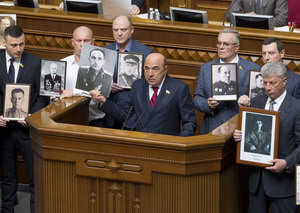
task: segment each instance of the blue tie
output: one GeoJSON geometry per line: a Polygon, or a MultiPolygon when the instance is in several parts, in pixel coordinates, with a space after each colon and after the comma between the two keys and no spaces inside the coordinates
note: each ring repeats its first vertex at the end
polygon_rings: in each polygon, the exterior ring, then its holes
{"type": "Polygon", "coordinates": [[[15,69],[13,63],[15,59],[14,58],[10,58],[12,59],[9,59],[10,63],[9,71],[8,76],[9,74],[9,83],[14,83],[15,81],[15,69]]]}

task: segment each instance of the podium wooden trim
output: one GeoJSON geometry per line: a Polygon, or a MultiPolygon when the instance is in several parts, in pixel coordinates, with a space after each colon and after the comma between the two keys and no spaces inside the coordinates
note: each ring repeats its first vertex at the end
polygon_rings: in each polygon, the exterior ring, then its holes
{"type": "Polygon", "coordinates": [[[34,152],[35,172],[35,204],[36,212],[42,213],[59,212],[92,212],[153,212],[157,213],[174,212],[219,212],[226,213],[245,212],[247,207],[247,184],[243,183],[248,178],[241,178],[241,171],[235,163],[235,143],[232,139],[232,133],[237,124],[237,116],[209,134],[203,136],[181,137],[93,127],[82,125],[87,123],[89,99],[82,97],[73,98],[60,100],[33,114],[26,119],[31,129],[32,147],[34,152]]]}

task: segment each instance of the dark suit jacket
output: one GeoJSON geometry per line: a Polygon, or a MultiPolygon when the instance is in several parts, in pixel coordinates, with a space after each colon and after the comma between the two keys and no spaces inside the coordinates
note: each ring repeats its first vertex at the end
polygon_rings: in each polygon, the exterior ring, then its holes
{"type": "MultiPolygon", "coordinates": [[[[29,113],[31,114],[46,106],[49,102],[49,97],[38,97],[39,92],[40,82],[40,59],[33,55],[24,52],[21,58],[21,62],[22,66],[20,66],[18,75],[16,83],[26,84],[30,84],[30,100],[29,113]]],[[[5,90],[5,83],[8,83],[9,81],[6,64],[6,58],[5,51],[0,52],[0,95],[1,99],[0,112],[1,116],[3,113],[5,90]]],[[[19,125],[18,128],[20,133],[24,137],[29,138],[29,128],[25,128],[19,125]]],[[[10,132],[6,130],[12,127],[8,126],[4,128],[0,128],[7,136],[10,132]]]]}
{"type": "Polygon", "coordinates": [[[195,112],[192,103],[192,99],[187,85],[181,81],[173,78],[167,75],[163,84],[160,92],[153,107],[150,106],[149,93],[149,85],[144,78],[134,82],[131,90],[128,95],[125,103],[119,106],[109,99],[99,108],[102,111],[112,116],[112,117],[120,122],[124,122],[129,112],[135,113],[135,119],[137,131],[152,133],[165,134],[172,135],[189,136],[193,135],[197,127],[195,112]],[[180,125],[182,122],[182,130],[180,133],[180,125]],[[129,109],[133,106],[131,110],[129,109]]]}
{"type": "MultiPolygon", "coordinates": [[[[278,150],[278,159],[283,159],[287,162],[289,169],[278,174],[278,173],[271,172],[263,168],[253,167],[249,176],[249,190],[252,194],[255,192],[259,184],[260,176],[262,176],[265,191],[268,196],[273,197],[284,197],[293,196],[295,193],[295,177],[294,170],[295,164],[300,162],[300,117],[300,109],[299,107],[300,101],[287,94],[279,109],[280,113],[279,139],[278,150]]],[[[263,95],[255,98],[251,101],[251,107],[259,108],[264,109],[267,99],[267,95],[263,95]]]]}
{"type": "Polygon", "coordinates": [[[53,90],[55,83],[59,83],[58,91],[55,92],[57,92],[61,90],[61,76],[60,76],[56,74],[54,80],[51,75],[52,74],[47,74],[46,76],[45,74],[44,83],[44,90],[53,90]],[[47,85],[47,83],[48,82],[52,85],[47,85]],[[50,88],[47,88],[47,86],[50,86],[50,88]]]}
{"type": "MultiPolygon", "coordinates": [[[[283,26],[287,25],[288,16],[289,14],[288,1],[286,0],[261,0],[261,14],[266,15],[273,15],[274,17],[274,25],[277,26],[283,26]]],[[[239,13],[243,12],[248,13],[254,11],[255,13],[255,5],[253,1],[254,0],[233,0],[231,6],[230,4],[229,9],[226,14],[226,17],[228,21],[232,22],[233,18],[232,14],[230,13],[239,13]]]]}
{"type": "Polygon", "coordinates": [[[300,75],[299,75],[287,68],[287,77],[286,90],[289,94],[297,99],[300,99],[300,75]]]}
{"type": "MultiPolygon", "coordinates": [[[[209,97],[212,97],[211,75],[211,64],[219,64],[221,59],[216,59],[202,65],[198,76],[196,88],[194,95],[194,105],[197,109],[205,114],[204,119],[202,123],[201,130],[201,134],[206,134],[210,132],[225,122],[238,113],[238,106],[237,101],[221,101],[219,106],[213,110],[209,108],[207,101],[209,97]]],[[[248,95],[249,73],[250,70],[260,70],[260,66],[255,63],[239,58],[239,63],[237,64],[238,94],[238,98],[242,95],[248,95]]]]}
{"type": "Polygon", "coordinates": [[[140,9],[141,10],[144,3],[144,0],[132,0],[132,4],[133,4],[139,7],[140,9]]]}

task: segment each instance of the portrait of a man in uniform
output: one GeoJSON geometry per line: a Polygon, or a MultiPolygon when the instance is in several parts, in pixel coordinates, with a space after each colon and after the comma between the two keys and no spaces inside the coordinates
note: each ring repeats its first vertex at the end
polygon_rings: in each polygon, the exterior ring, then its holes
{"type": "Polygon", "coordinates": [[[134,81],[141,78],[142,74],[142,66],[143,54],[120,53],[119,53],[119,57],[118,74],[117,83],[125,88],[131,88],[132,85],[134,81]]]}
{"type": "MultiPolygon", "coordinates": [[[[212,77],[213,87],[212,89],[213,97],[219,97],[226,96],[233,97],[234,100],[237,94],[236,75],[236,69],[233,68],[237,66],[235,65],[229,64],[225,64],[223,65],[218,65],[218,67],[214,66],[212,70],[213,72],[212,77]]],[[[216,99],[221,100],[220,98],[216,98],[216,99]]]]}
{"type": "Polygon", "coordinates": [[[5,48],[3,43],[4,39],[4,33],[5,29],[9,26],[15,25],[16,23],[16,14],[0,14],[0,49],[4,49],[5,48]]]}
{"type": "Polygon", "coordinates": [[[24,120],[28,115],[29,92],[29,85],[27,86],[21,87],[23,86],[18,87],[18,85],[13,85],[17,87],[11,88],[11,85],[6,85],[6,91],[5,104],[5,108],[4,117],[13,120],[24,120]]]}
{"type": "Polygon", "coordinates": [[[251,72],[250,77],[250,93],[249,91],[250,100],[260,95],[266,94],[265,93],[265,89],[264,87],[262,75],[258,72],[252,73],[254,72],[251,72]]]}

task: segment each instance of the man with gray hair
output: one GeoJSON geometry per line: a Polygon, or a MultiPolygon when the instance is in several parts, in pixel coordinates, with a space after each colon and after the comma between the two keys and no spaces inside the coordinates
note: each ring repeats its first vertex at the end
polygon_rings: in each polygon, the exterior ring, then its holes
{"type": "Polygon", "coordinates": [[[225,122],[238,113],[238,106],[237,101],[218,101],[214,98],[212,98],[211,71],[211,64],[233,63],[237,63],[238,95],[239,98],[241,95],[248,94],[249,74],[249,70],[260,70],[260,66],[254,63],[244,59],[238,56],[237,52],[239,48],[240,42],[240,36],[238,32],[234,29],[230,28],[224,28],[219,34],[216,43],[219,58],[211,61],[202,65],[198,76],[196,88],[194,95],[194,105],[197,109],[205,114],[202,124],[201,129],[201,134],[206,134],[210,132],[225,122]]]}
{"type": "MultiPolygon", "coordinates": [[[[300,114],[299,101],[287,93],[285,88],[287,80],[287,74],[286,67],[282,62],[266,63],[261,70],[266,94],[254,98],[251,102],[251,107],[269,110],[280,111],[280,117],[278,151],[278,158],[270,161],[273,165],[265,168],[252,166],[249,176],[249,213],[265,212],[269,212],[270,205],[272,205],[273,212],[282,212],[297,213],[298,211],[295,202],[295,164],[300,162],[300,145],[300,114]]],[[[235,130],[234,134],[234,138],[238,143],[242,138],[242,132],[239,130],[235,130]]]]}

